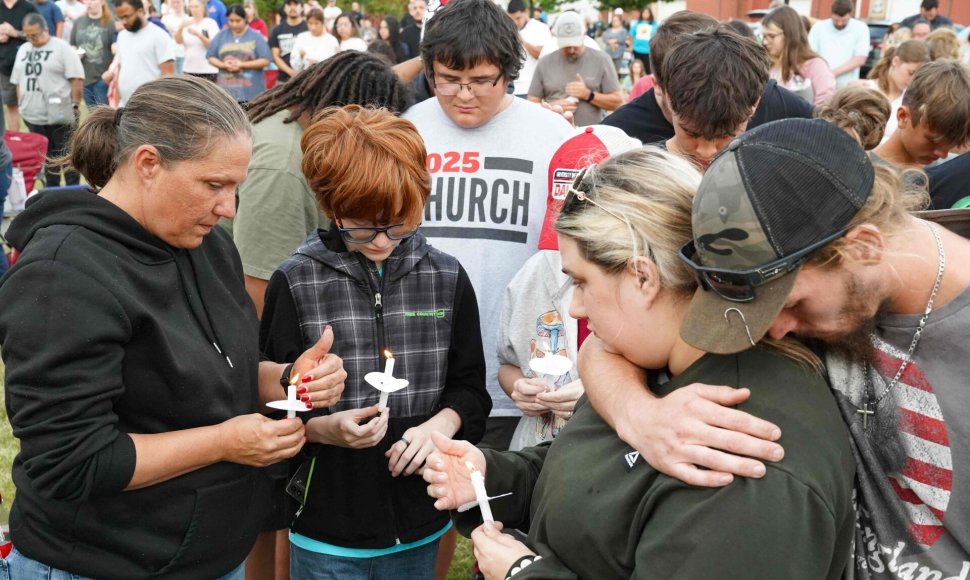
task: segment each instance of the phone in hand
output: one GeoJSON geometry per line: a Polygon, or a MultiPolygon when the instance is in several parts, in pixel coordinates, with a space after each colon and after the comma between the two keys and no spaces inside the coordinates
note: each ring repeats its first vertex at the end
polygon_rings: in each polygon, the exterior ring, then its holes
{"type": "Polygon", "coordinates": [[[202,30],[202,33],[203,37],[208,38],[209,38],[209,34],[207,30],[202,30]]]}

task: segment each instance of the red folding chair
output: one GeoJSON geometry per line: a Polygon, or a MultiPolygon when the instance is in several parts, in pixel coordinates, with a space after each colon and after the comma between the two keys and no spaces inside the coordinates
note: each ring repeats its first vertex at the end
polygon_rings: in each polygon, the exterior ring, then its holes
{"type": "Polygon", "coordinates": [[[9,131],[4,132],[4,138],[13,156],[13,166],[23,171],[27,196],[34,190],[35,181],[42,170],[47,156],[48,140],[45,136],[34,133],[9,131]]]}

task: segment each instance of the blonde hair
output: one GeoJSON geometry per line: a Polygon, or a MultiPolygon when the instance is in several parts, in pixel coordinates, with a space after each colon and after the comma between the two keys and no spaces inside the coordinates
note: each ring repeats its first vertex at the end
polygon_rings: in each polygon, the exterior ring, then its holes
{"type": "MultiPolygon", "coordinates": [[[[926,176],[919,170],[905,170],[901,171],[883,163],[878,163],[873,166],[875,174],[874,184],[867,201],[849,223],[856,224],[870,224],[878,228],[884,236],[891,237],[903,231],[911,212],[925,209],[929,203],[929,196],[925,186],[926,176]]],[[[809,263],[813,266],[824,268],[836,267],[846,261],[848,248],[852,242],[842,237],[822,249],[809,263]]]]}
{"type": "Polygon", "coordinates": [[[934,31],[926,38],[926,42],[929,47],[930,54],[933,61],[944,59],[960,60],[960,45],[959,40],[955,32],[949,28],[939,28],[934,31]]]}
{"type": "Polygon", "coordinates": [[[925,63],[931,60],[929,46],[921,40],[907,40],[895,46],[891,46],[884,49],[881,58],[870,71],[867,78],[876,82],[881,91],[888,94],[890,90],[890,84],[889,73],[894,57],[898,57],[901,63],[925,63]]]}
{"type": "Polygon", "coordinates": [[[612,274],[622,272],[632,257],[647,256],[656,264],[662,287],[688,296],[697,287],[692,274],[677,256],[680,246],[692,237],[691,211],[694,194],[700,182],[700,173],[685,159],[652,146],[648,146],[610,158],[588,170],[581,186],[589,190],[589,203],[572,194],[567,198],[555,226],[557,232],[575,240],[586,259],[612,274]],[[630,235],[622,234],[629,228],[630,235]]]}
{"type": "Polygon", "coordinates": [[[912,30],[908,27],[900,27],[889,35],[887,39],[884,42],[883,48],[894,47],[901,45],[902,43],[912,39],[912,30]]]}
{"type": "MultiPolygon", "coordinates": [[[[573,192],[567,197],[555,226],[557,232],[574,240],[585,259],[613,275],[623,271],[633,257],[646,256],[656,264],[660,286],[687,300],[698,287],[694,275],[679,257],[679,250],[692,236],[692,213],[693,199],[701,178],[695,167],[683,158],[653,146],[647,146],[610,158],[588,170],[579,187],[586,199],[582,199],[573,192]],[[631,231],[629,236],[621,234],[625,230],[631,231]]],[[[792,339],[774,340],[766,337],[759,343],[817,372],[821,372],[821,362],[808,348],[792,339]]]]}
{"type": "Polygon", "coordinates": [[[871,150],[878,146],[884,135],[886,126],[892,112],[891,104],[886,96],[878,91],[862,86],[849,86],[838,90],[832,96],[827,104],[818,107],[815,111],[815,117],[827,121],[844,130],[857,140],[865,150],[871,150]]]}

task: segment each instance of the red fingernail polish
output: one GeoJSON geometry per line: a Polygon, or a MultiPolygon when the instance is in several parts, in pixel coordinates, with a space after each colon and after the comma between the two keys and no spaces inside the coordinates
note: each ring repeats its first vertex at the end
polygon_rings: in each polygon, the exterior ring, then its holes
{"type": "Polygon", "coordinates": [[[297,395],[303,395],[308,392],[307,391],[307,387],[305,387],[301,386],[300,388],[299,386],[296,392],[297,395]]]}
{"type": "Polygon", "coordinates": [[[310,398],[309,395],[305,395],[305,394],[300,397],[301,401],[302,401],[306,403],[310,402],[310,398]]]}
{"type": "Polygon", "coordinates": [[[305,402],[307,409],[312,409],[313,407],[313,403],[309,401],[307,401],[305,402]]]}
{"type": "Polygon", "coordinates": [[[301,382],[304,383],[310,382],[312,379],[313,381],[312,376],[308,375],[306,375],[302,377],[301,382]]]}

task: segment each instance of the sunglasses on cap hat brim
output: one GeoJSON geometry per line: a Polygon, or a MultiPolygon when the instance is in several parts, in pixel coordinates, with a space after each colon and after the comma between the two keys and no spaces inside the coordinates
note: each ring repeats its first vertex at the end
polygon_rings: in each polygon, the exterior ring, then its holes
{"type": "Polygon", "coordinates": [[[821,240],[799,251],[754,269],[746,270],[730,270],[703,266],[694,261],[696,254],[696,246],[694,240],[688,242],[679,250],[679,257],[691,270],[699,287],[706,291],[713,292],[725,300],[741,303],[753,301],[756,297],[756,289],[789,274],[803,265],[827,245],[842,237],[854,226],[850,225],[821,240]]]}

